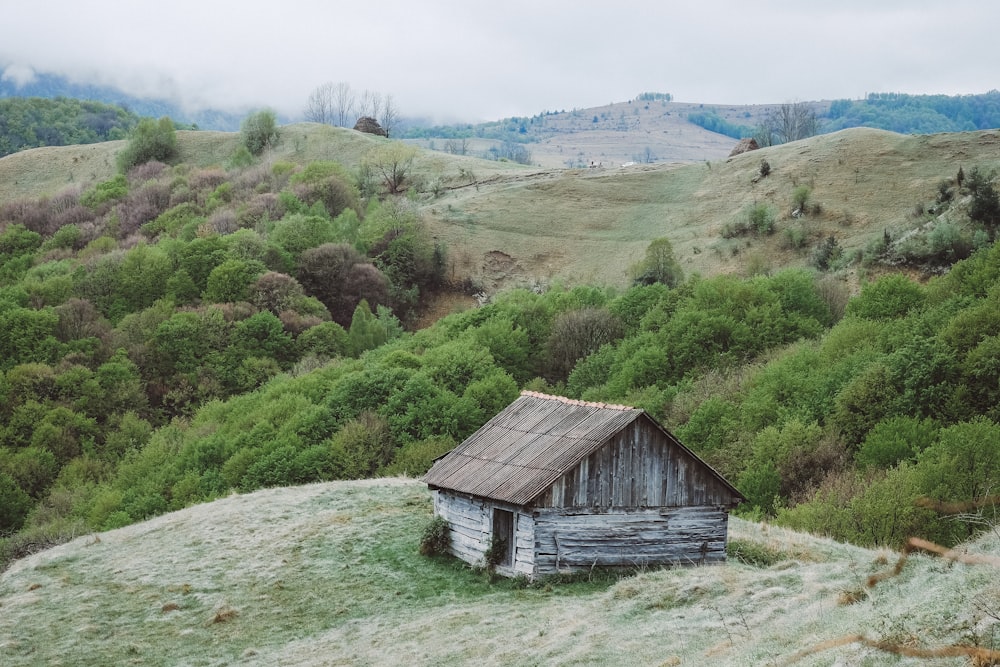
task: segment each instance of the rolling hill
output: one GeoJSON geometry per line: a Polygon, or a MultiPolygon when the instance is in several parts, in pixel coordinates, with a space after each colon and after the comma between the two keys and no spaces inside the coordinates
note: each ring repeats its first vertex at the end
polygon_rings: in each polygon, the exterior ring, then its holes
{"type": "MultiPolygon", "coordinates": [[[[415,550],[431,507],[423,485],[396,478],[279,488],[224,498],[110,532],[91,534],[15,562],[0,577],[0,661],[4,664],[470,664],[843,664],[968,665],[960,648],[923,660],[938,647],[997,646],[999,588],[993,563],[1000,548],[996,528],[958,549],[961,553],[991,555],[992,561],[975,565],[916,556],[895,576],[867,590],[866,577],[890,568],[897,555],[733,520],[734,550],[746,555],[720,568],[630,572],[628,577],[528,586],[489,579],[452,561],[420,558],[415,550]]],[[[490,293],[512,286],[627,285],[629,268],[655,238],[667,237],[687,274],[748,274],[807,263],[811,247],[832,237],[851,254],[888,231],[894,237],[935,221],[939,185],[962,169],[1000,167],[1000,131],[911,136],[876,130],[852,129],[741,155],[667,164],[602,165],[583,169],[528,166],[421,150],[416,159],[407,197],[448,252],[448,278],[490,293]],[[725,230],[761,203],[773,211],[777,230],[771,235],[731,235],[725,230]],[[810,205],[804,216],[792,214],[796,190],[807,187],[810,205]]],[[[0,201],[57,194],[66,187],[86,187],[112,177],[120,141],[82,146],[35,149],[0,159],[0,201]]],[[[264,160],[299,163],[334,159],[354,170],[379,138],[321,125],[299,124],[283,127],[283,140],[264,160]]],[[[179,132],[180,169],[227,164],[240,142],[234,132],[179,132]]],[[[838,277],[857,282],[860,270],[855,263],[838,277]]],[[[984,301],[974,314],[988,318],[990,304],[984,301]]],[[[963,317],[952,329],[976,331],[963,317]]]]}
{"type": "MultiPolygon", "coordinates": [[[[988,171],[1000,167],[1000,130],[930,135],[902,135],[880,130],[854,128],[735,156],[683,164],[654,164],[576,169],[534,167],[425,150],[416,159],[410,193],[437,241],[445,243],[449,254],[448,276],[456,283],[471,283],[488,293],[510,286],[568,284],[627,285],[629,266],[639,260],[652,239],[668,237],[685,272],[705,275],[752,272],[806,264],[810,248],[832,235],[846,252],[856,252],[887,231],[897,236],[921,223],[922,213],[934,203],[939,183],[974,165],[988,171]],[[777,233],[760,237],[722,238],[724,227],[744,218],[749,207],[762,203],[773,209],[777,233]],[[809,187],[812,215],[793,219],[793,192],[800,186],[809,187]],[[761,160],[767,160],[772,172],[765,178],[758,177],[761,160]],[[800,242],[787,243],[793,232],[800,242]]],[[[34,149],[0,159],[0,201],[57,193],[63,188],[110,179],[122,141],[91,145],[34,149]]],[[[266,159],[304,163],[331,158],[355,169],[366,151],[382,139],[344,129],[309,123],[283,127],[283,140],[266,159]]],[[[225,164],[238,146],[239,134],[219,132],[178,132],[179,162],[200,166],[225,164]]]]}
{"type": "Polygon", "coordinates": [[[721,566],[635,571],[619,578],[603,576],[537,585],[491,580],[454,560],[418,556],[417,545],[432,508],[425,485],[406,478],[315,484],[232,496],[106,533],[92,534],[17,562],[0,577],[0,659],[8,666],[47,664],[240,665],[538,665],[610,664],[625,665],[966,665],[968,656],[918,658],[913,653],[972,644],[996,648],[1000,597],[995,564],[1000,542],[996,530],[961,548],[961,553],[990,562],[966,564],[912,556],[898,575],[869,588],[864,584],[870,575],[891,570],[897,555],[732,519],[731,539],[744,556],[721,566]],[[911,658],[890,651],[910,651],[911,658]]]}

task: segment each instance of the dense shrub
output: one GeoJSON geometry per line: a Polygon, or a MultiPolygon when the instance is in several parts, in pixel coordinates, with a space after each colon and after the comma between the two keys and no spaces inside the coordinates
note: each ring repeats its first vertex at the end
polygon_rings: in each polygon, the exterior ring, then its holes
{"type": "Polygon", "coordinates": [[[161,162],[169,162],[176,154],[176,138],[174,122],[169,117],[161,117],[158,122],[148,118],[143,118],[130,133],[127,145],[118,155],[117,160],[119,171],[124,174],[137,165],[154,160],[161,162]]]}
{"type": "Polygon", "coordinates": [[[445,555],[449,553],[451,540],[450,527],[447,521],[442,517],[436,515],[428,524],[425,528],[422,534],[419,549],[420,554],[426,556],[434,556],[445,555]]]}
{"type": "Polygon", "coordinates": [[[266,150],[276,144],[280,136],[277,124],[277,117],[274,111],[268,109],[264,109],[255,112],[246,117],[241,124],[241,139],[245,148],[254,156],[258,156],[266,150]]]}

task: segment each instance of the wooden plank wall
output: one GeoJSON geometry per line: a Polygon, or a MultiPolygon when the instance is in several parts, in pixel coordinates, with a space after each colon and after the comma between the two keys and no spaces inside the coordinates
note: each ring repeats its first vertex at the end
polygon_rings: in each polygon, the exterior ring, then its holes
{"type": "Polygon", "coordinates": [[[515,546],[513,564],[509,567],[498,567],[496,571],[506,575],[525,575],[530,577],[534,576],[534,521],[532,516],[516,506],[448,492],[444,490],[433,490],[432,494],[435,514],[444,518],[451,525],[451,553],[471,565],[482,565],[492,536],[493,509],[498,508],[515,512],[515,546]]]}
{"type": "Polygon", "coordinates": [[[639,419],[615,436],[610,441],[554,482],[552,486],[535,501],[534,507],[646,508],[672,506],[729,505],[733,500],[731,491],[705,466],[682,449],[667,440],[662,431],[648,420],[639,419]]]}
{"type": "Polygon", "coordinates": [[[703,564],[724,562],[727,534],[728,514],[723,507],[676,507],[611,513],[556,509],[538,510],[534,519],[536,548],[534,572],[536,576],[586,570],[595,566],[616,567],[638,567],[672,564],[703,564]]]}

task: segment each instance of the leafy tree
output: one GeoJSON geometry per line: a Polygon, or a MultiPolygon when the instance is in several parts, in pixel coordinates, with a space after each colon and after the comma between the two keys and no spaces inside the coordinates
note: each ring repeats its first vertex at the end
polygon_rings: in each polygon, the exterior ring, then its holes
{"type": "Polygon", "coordinates": [[[10,368],[19,363],[38,362],[48,361],[56,355],[58,348],[58,342],[55,337],[59,319],[57,314],[51,309],[37,310],[26,308],[14,308],[0,312],[0,369],[10,368]]]}
{"type": "Polygon", "coordinates": [[[388,284],[382,273],[354,248],[346,244],[326,243],[305,251],[301,257],[298,278],[307,293],[319,299],[328,309],[333,320],[342,326],[348,326],[359,303],[363,300],[371,304],[385,304],[388,300],[388,284]]]}
{"type": "Polygon", "coordinates": [[[324,322],[307,329],[300,334],[296,340],[297,353],[300,358],[311,354],[323,358],[333,358],[346,355],[349,350],[348,335],[344,328],[335,322],[324,322]]]}
{"type": "Polygon", "coordinates": [[[288,275],[272,271],[268,271],[260,276],[251,288],[250,293],[250,300],[259,309],[269,311],[277,315],[284,311],[290,310],[294,308],[298,300],[304,296],[304,291],[301,285],[295,279],[288,275]]]}
{"type": "Polygon", "coordinates": [[[32,253],[42,245],[43,239],[42,235],[37,232],[29,230],[20,222],[7,227],[0,235],[0,263],[25,255],[32,253]]]}
{"type": "Polygon", "coordinates": [[[904,275],[895,273],[884,276],[873,282],[863,285],[859,296],[851,300],[847,308],[847,314],[870,319],[886,319],[902,317],[923,305],[925,301],[923,289],[904,275]]]}
{"type": "Polygon", "coordinates": [[[158,122],[150,118],[141,119],[131,133],[126,147],[119,153],[117,160],[119,171],[124,173],[135,166],[153,160],[168,162],[176,155],[176,138],[174,122],[168,117],[161,117],[158,122]]]}
{"type": "Polygon", "coordinates": [[[674,256],[671,242],[666,238],[653,240],[647,248],[644,259],[630,269],[633,279],[633,283],[637,285],[649,285],[655,283],[661,283],[671,288],[683,281],[683,272],[679,263],[674,256]]]}
{"type": "Polygon", "coordinates": [[[338,478],[351,479],[371,477],[380,469],[390,463],[395,451],[395,443],[387,421],[381,416],[371,412],[362,412],[358,417],[345,424],[331,440],[330,445],[338,478]]]}
{"type": "Polygon", "coordinates": [[[993,183],[992,174],[987,174],[977,167],[973,167],[970,171],[966,180],[966,186],[970,191],[972,198],[969,208],[969,216],[972,220],[982,223],[988,231],[991,239],[995,238],[997,229],[1000,224],[1000,198],[993,183]]]}
{"type": "Polygon", "coordinates": [[[852,445],[860,444],[875,425],[894,412],[899,393],[892,382],[890,369],[884,363],[876,363],[869,366],[851,380],[836,397],[833,418],[847,442],[852,445]]]}
{"type": "Polygon", "coordinates": [[[241,134],[241,139],[245,148],[254,156],[259,156],[267,149],[273,146],[278,142],[280,135],[277,124],[277,117],[275,111],[268,109],[262,109],[252,113],[242,121],[240,130],[241,134]]]}
{"type": "Polygon", "coordinates": [[[32,506],[32,502],[30,497],[9,474],[0,471],[0,536],[19,530],[23,525],[32,506]]]}
{"type": "Polygon", "coordinates": [[[260,312],[235,324],[232,331],[229,342],[229,351],[237,357],[253,357],[270,358],[280,362],[291,360],[293,353],[292,338],[284,330],[281,322],[272,312],[260,312]]]}
{"type": "Polygon", "coordinates": [[[577,310],[566,311],[555,318],[547,347],[552,378],[556,380],[565,380],[579,359],[583,358],[599,349],[603,345],[612,342],[624,336],[624,327],[618,318],[605,308],[585,308],[577,310]]]}
{"type": "Polygon", "coordinates": [[[297,213],[288,215],[274,223],[269,233],[269,240],[291,254],[297,256],[311,248],[336,241],[336,231],[332,221],[328,216],[312,215],[297,213]]]}
{"type": "Polygon", "coordinates": [[[300,172],[293,175],[290,179],[290,183],[297,198],[307,205],[311,206],[318,202],[322,203],[329,217],[335,218],[350,209],[359,214],[361,210],[358,190],[346,169],[338,163],[331,161],[317,161],[309,164],[300,172]]]}
{"type": "Polygon", "coordinates": [[[881,421],[867,434],[856,455],[857,463],[864,468],[888,468],[896,465],[902,461],[915,461],[918,455],[936,441],[939,427],[933,420],[927,419],[922,420],[908,416],[897,416],[881,421]]]}
{"type": "Polygon", "coordinates": [[[214,309],[208,313],[202,314],[194,312],[178,312],[157,326],[149,342],[161,374],[168,377],[174,373],[194,373],[203,364],[210,354],[221,349],[226,341],[225,325],[218,310],[214,309]]]}
{"type": "Polygon", "coordinates": [[[374,170],[390,194],[397,194],[401,192],[418,152],[414,146],[400,142],[387,142],[379,145],[371,149],[362,159],[362,166],[374,170]]]}
{"type": "Polygon", "coordinates": [[[213,269],[208,277],[203,297],[206,301],[217,303],[244,301],[249,300],[252,287],[260,276],[265,273],[266,268],[261,262],[232,259],[224,261],[213,269]]]}
{"type": "Polygon", "coordinates": [[[348,331],[348,349],[351,355],[357,357],[366,351],[374,349],[388,340],[388,336],[384,328],[380,323],[366,300],[362,299],[355,308],[348,331]]]}

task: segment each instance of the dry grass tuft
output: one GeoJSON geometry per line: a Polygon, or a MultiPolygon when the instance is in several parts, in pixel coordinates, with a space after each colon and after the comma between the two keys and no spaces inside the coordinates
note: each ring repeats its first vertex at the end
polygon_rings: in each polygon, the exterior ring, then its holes
{"type": "Polygon", "coordinates": [[[868,592],[862,588],[849,589],[841,590],[838,596],[837,601],[838,605],[843,606],[851,605],[863,601],[868,598],[868,592]]]}
{"type": "Polygon", "coordinates": [[[161,607],[161,611],[165,613],[173,611],[176,611],[180,609],[180,605],[176,603],[166,603],[161,607]]]}
{"type": "Polygon", "coordinates": [[[212,618],[209,622],[208,625],[223,623],[227,622],[239,616],[239,612],[229,606],[225,606],[215,612],[212,618]]]}
{"type": "Polygon", "coordinates": [[[892,569],[870,576],[866,585],[871,588],[880,582],[899,575],[906,563],[911,553],[915,551],[925,551],[939,556],[947,560],[967,564],[985,564],[1000,568],[1000,557],[985,555],[970,554],[938,545],[932,542],[919,538],[910,538],[905,545],[900,558],[892,569]]]}

